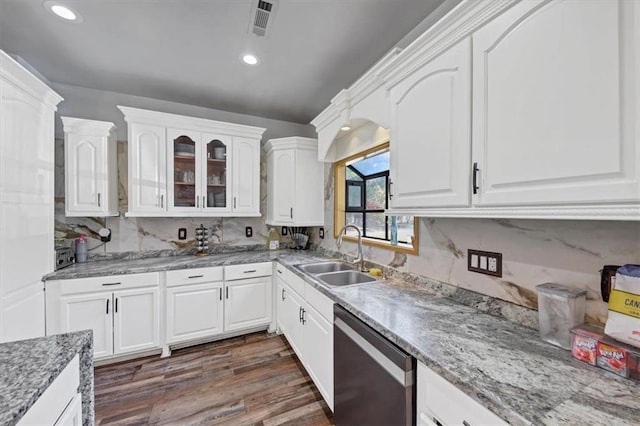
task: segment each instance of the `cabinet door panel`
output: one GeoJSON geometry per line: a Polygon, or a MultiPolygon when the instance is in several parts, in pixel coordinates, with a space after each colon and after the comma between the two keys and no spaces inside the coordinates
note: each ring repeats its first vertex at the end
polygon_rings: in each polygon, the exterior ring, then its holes
{"type": "Polygon", "coordinates": [[[130,146],[129,170],[130,210],[134,212],[165,212],[167,207],[166,190],[166,131],[164,127],[133,123],[130,127],[130,146]]]}
{"type": "Polygon", "coordinates": [[[287,309],[288,305],[286,302],[287,292],[286,285],[284,281],[280,278],[276,278],[277,289],[276,290],[276,308],[277,326],[280,332],[287,336],[288,332],[288,321],[290,314],[287,309]]]}
{"type": "Polygon", "coordinates": [[[103,163],[105,162],[102,138],[98,136],[83,136],[75,134],[67,134],[66,178],[69,182],[65,201],[67,210],[74,212],[94,212],[99,213],[102,209],[99,204],[108,202],[105,198],[107,178],[103,163]],[[99,193],[102,199],[98,202],[99,193]]]}
{"type": "Polygon", "coordinates": [[[229,163],[231,155],[227,155],[232,151],[232,137],[225,135],[216,135],[208,133],[202,133],[202,183],[203,209],[213,212],[225,212],[230,211],[232,194],[229,186],[230,176],[230,170],[229,163]]]}
{"type": "Polygon", "coordinates": [[[202,192],[201,183],[202,166],[201,159],[201,133],[190,130],[169,128],[167,132],[167,145],[169,160],[167,164],[168,198],[168,211],[187,213],[202,210],[200,193],[202,192]]]}
{"type": "Polygon", "coordinates": [[[199,284],[167,288],[167,342],[172,343],[217,335],[223,333],[223,303],[222,296],[223,286],[222,282],[199,284]]]}
{"type": "Polygon", "coordinates": [[[285,321],[286,325],[286,329],[285,336],[299,358],[303,359],[306,354],[303,352],[304,348],[304,328],[302,322],[300,320],[304,303],[301,297],[296,293],[287,285],[285,288],[285,295],[284,308],[286,317],[285,321]]]}
{"type": "Polygon", "coordinates": [[[313,226],[324,226],[324,164],[317,160],[317,150],[308,150],[298,149],[295,154],[295,179],[292,179],[291,184],[294,185],[295,195],[295,201],[293,213],[293,220],[296,225],[313,226]]]}
{"type": "Polygon", "coordinates": [[[271,321],[273,296],[271,291],[272,285],[272,276],[266,277],[225,282],[225,332],[229,332],[264,325],[268,325],[271,321]]]}
{"type": "Polygon", "coordinates": [[[555,1],[521,2],[473,34],[474,98],[474,160],[479,163],[481,181],[480,193],[476,201],[479,205],[548,204],[638,200],[640,192],[638,173],[638,150],[634,128],[638,120],[636,109],[638,97],[633,91],[633,76],[639,72],[629,53],[638,51],[638,29],[633,27],[634,14],[637,20],[639,5],[634,2],[600,0],[567,2],[555,1]]]}
{"type": "Polygon", "coordinates": [[[470,40],[466,39],[408,77],[391,90],[394,125],[391,130],[391,141],[392,207],[411,207],[464,206],[469,204],[469,186],[471,145],[470,136],[470,54],[470,40]]]}
{"type": "Polygon", "coordinates": [[[61,332],[68,332],[79,331],[89,329],[93,330],[94,348],[94,358],[97,359],[113,354],[113,301],[111,292],[102,292],[82,295],[64,296],[60,298],[61,332]]]}
{"type": "Polygon", "coordinates": [[[277,151],[273,152],[273,177],[274,181],[271,187],[275,194],[268,194],[275,197],[278,201],[273,207],[274,209],[273,219],[278,222],[283,223],[293,223],[293,213],[295,201],[295,187],[301,183],[296,181],[295,176],[295,154],[294,150],[286,150],[284,151],[277,151]]]}
{"type": "Polygon", "coordinates": [[[159,309],[159,288],[142,288],[144,289],[125,290],[114,292],[114,354],[119,354],[155,348],[159,347],[159,330],[160,326],[159,309]]]}
{"type": "Polygon", "coordinates": [[[259,141],[241,137],[233,137],[232,177],[233,194],[232,207],[233,211],[240,213],[254,213],[259,214],[260,209],[259,205],[260,187],[259,189],[260,177],[260,148],[259,141]]]}
{"type": "Polygon", "coordinates": [[[330,408],[333,410],[333,325],[325,319],[311,306],[306,306],[304,316],[304,363],[311,377],[330,408]]]}

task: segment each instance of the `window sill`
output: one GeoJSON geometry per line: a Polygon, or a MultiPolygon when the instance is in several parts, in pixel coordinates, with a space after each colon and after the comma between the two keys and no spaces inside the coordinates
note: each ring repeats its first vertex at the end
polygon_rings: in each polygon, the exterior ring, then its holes
{"type": "MultiPolygon", "coordinates": [[[[362,237],[362,245],[370,246],[391,251],[399,252],[414,255],[418,255],[418,241],[414,236],[413,246],[409,244],[401,243],[395,246],[390,243],[391,242],[362,237]]],[[[343,241],[346,241],[356,243],[358,241],[357,237],[349,236],[343,236],[343,241]]]]}

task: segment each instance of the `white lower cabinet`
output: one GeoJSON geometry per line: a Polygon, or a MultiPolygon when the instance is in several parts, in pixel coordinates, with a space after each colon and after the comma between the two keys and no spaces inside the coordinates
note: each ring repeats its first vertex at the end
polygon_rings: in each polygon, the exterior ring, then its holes
{"type": "Polygon", "coordinates": [[[417,426],[456,425],[479,426],[496,426],[508,424],[460,390],[423,364],[418,362],[417,376],[416,417],[417,426]]]}
{"type": "Polygon", "coordinates": [[[123,275],[54,281],[46,281],[46,301],[47,335],[92,329],[94,337],[94,360],[160,348],[160,330],[161,326],[160,309],[159,274],[154,272],[145,274],[123,275]]]}
{"type": "Polygon", "coordinates": [[[224,312],[222,295],[223,291],[223,282],[214,282],[167,288],[167,343],[174,343],[213,336],[223,333],[224,312]]]}
{"type": "Polygon", "coordinates": [[[333,302],[298,276],[289,274],[287,283],[278,276],[278,313],[277,313],[280,330],[285,336],[314,382],[329,407],[333,411],[333,302]],[[302,294],[297,293],[294,288],[301,289],[302,294]]]}
{"type": "Polygon", "coordinates": [[[60,300],[60,306],[61,320],[60,329],[55,331],[51,334],[58,332],[69,332],[90,329],[93,331],[94,348],[94,358],[99,358],[109,356],[113,354],[113,319],[111,314],[112,292],[98,292],[98,293],[64,296],[60,300]]]}
{"type": "Polygon", "coordinates": [[[246,279],[225,282],[225,305],[224,326],[225,332],[230,332],[259,326],[271,323],[272,311],[272,276],[246,279]]]}
{"type": "Polygon", "coordinates": [[[77,393],[71,401],[56,423],[54,424],[57,426],[80,426],[83,424],[82,419],[82,398],[80,393],[77,393]]]}

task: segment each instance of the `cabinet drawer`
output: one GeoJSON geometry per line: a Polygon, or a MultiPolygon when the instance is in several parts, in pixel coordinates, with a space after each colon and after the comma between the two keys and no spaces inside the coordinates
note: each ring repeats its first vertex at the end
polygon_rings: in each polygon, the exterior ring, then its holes
{"type": "Polygon", "coordinates": [[[333,306],[334,302],[318,290],[313,287],[309,284],[305,282],[305,298],[308,304],[318,311],[326,320],[333,324],[333,306]]]}
{"type": "Polygon", "coordinates": [[[289,271],[287,278],[287,284],[296,292],[301,296],[305,297],[305,287],[307,284],[305,280],[294,273],[289,271]]]}
{"type": "Polygon", "coordinates": [[[270,276],[273,274],[273,266],[272,262],[264,262],[262,263],[256,263],[239,265],[225,266],[225,280],[234,280],[257,277],[270,276]]]}
{"type": "Polygon", "coordinates": [[[507,425],[504,421],[466,394],[423,364],[418,362],[417,375],[417,418],[423,425],[434,418],[442,424],[451,425],[455,424],[484,425],[507,425]]]}
{"type": "Polygon", "coordinates": [[[159,285],[159,273],[143,273],[141,274],[115,275],[106,276],[63,280],[58,281],[60,285],[60,294],[64,295],[69,294],[93,292],[97,291],[114,290],[153,286],[159,285]]]}
{"type": "Polygon", "coordinates": [[[185,285],[209,282],[223,281],[224,267],[220,267],[198,268],[182,270],[166,271],[167,287],[171,287],[181,285],[185,285]]]}
{"type": "Polygon", "coordinates": [[[280,278],[286,282],[288,282],[288,278],[289,272],[287,268],[281,264],[277,262],[275,262],[274,270],[274,274],[275,276],[280,278]]]}

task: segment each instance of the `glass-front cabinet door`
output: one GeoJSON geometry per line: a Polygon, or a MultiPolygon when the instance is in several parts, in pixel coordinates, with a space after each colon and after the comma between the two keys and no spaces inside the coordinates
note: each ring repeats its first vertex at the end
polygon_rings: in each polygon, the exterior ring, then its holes
{"type": "Polygon", "coordinates": [[[204,133],[202,136],[202,157],[205,164],[203,168],[204,172],[202,186],[202,201],[204,210],[228,211],[230,208],[230,197],[229,182],[230,176],[231,136],[216,135],[204,133]]]}
{"type": "Polygon", "coordinates": [[[167,133],[168,139],[170,158],[168,166],[168,188],[169,210],[175,212],[192,212],[201,208],[201,199],[198,195],[202,192],[200,188],[199,152],[201,133],[177,129],[168,129],[167,133]]]}

